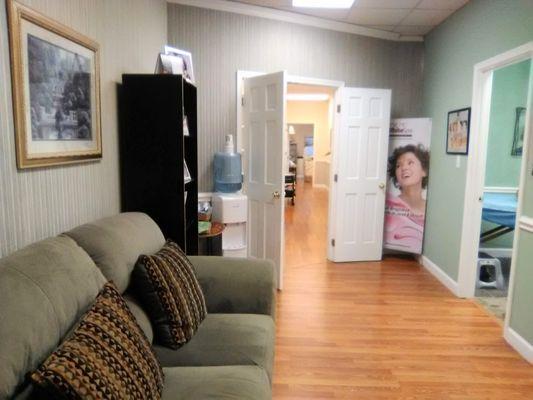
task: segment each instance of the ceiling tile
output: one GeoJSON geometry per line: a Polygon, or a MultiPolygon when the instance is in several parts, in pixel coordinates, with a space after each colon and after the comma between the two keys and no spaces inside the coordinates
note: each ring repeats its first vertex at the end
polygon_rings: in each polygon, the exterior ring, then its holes
{"type": "Polygon", "coordinates": [[[401,25],[396,27],[395,27],[393,31],[397,33],[399,33],[403,35],[424,35],[434,28],[434,26],[417,26],[405,25],[401,25]]]}
{"type": "Polygon", "coordinates": [[[368,25],[397,25],[409,14],[410,10],[408,9],[366,9],[354,8],[350,13],[348,17],[348,21],[355,24],[368,25]]]}
{"type": "Polygon", "coordinates": [[[449,10],[426,10],[416,9],[409,13],[409,14],[405,19],[401,21],[401,25],[427,26],[434,25],[438,25],[448,17],[453,11],[449,10]]]}
{"type": "Polygon", "coordinates": [[[420,0],[356,0],[352,8],[379,8],[398,9],[402,9],[406,8],[410,9],[415,7],[420,0]]]}
{"type": "Polygon", "coordinates": [[[456,10],[460,8],[466,4],[469,0],[423,0],[415,7],[418,9],[425,9],[446,10],[456,10]]]}

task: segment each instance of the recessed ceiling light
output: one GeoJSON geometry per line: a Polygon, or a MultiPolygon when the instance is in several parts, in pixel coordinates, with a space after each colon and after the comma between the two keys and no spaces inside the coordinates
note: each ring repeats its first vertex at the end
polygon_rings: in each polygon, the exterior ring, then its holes
{"type": "Polygon", "coordinates": [[[331,8],[340,9],[344,8],[348,9],[352,6],[355,0],[292,0],[292,7],[319,8],[331,8]]]}
{"type": "Polygon", "coordinates": [[[289,101],[324,101],[329,100],[329,95],[327,94],[318,93],[314,94],[315,93],[290,93],[286,95],[286,99],[289,101]]]}

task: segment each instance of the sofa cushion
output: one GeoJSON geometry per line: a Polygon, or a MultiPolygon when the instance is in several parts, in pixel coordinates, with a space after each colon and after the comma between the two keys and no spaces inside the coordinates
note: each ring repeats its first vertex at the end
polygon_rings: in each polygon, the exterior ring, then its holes
{"type": "Polygon", "coordinates": [[[162,400],[204,400],[208,399],[231,400],[268,400],[272,399],[270,384],[265,372],[262,368],[254,366],[217,366],[213,367],[184,367],[164,368],[165,378],[165,384],[162,400]]]}
{"type": "Polygon", "coordinates": [[[36,368],[56,346],[92,302],[104,284],[105,279],[88,255],[71,238],[60,236],[35,243],[0,260],[0,398],[10,397],[23,382],[26,373],[36,368]]]}
{"type": "Polygon", "coordinates": [[[70,231],[65,233],[79,244],[91,257],[107,279],[113,281],[121,292],[125,291],[129,284],[131,272],[140,254],[152,254],[159,250],[165,243],[164,236],[155,222],[148,215],[141,213],[124,213],[82,225],[70,231]]]}
{"type": "Polygon", "coordinates": [[[153,329],[151,323],[147,314],[142,307],[135,298],[129,293],[123,294],[123,296],[130,310],[134,316],[138,324],[139,324],[150,343],[154,342],[153,341],[153,329]]]}
{"type": "Polygon", "coordinates": [[[211,366],[234,365],[256,365],[265,369],[267,375],[271,378],[274,353],[275,327],[271,316],[248,314],[208,314],[193,338],[185,345],[176,351],[155,344],[154,349],[163,367],[182,366],[211,366]]]}
{"type": "Polygon", "coordinates": [[[94,399],[112,398],[118,394],[123,398],[134,399],[161,399],[164,378],[162,369],[155,356],[146,337],[120,294],[112,283],[107,283],[97,297],[92,306],[82,318],[74,332],[46,360],[31,376],[33,381],[49,391],[67,399],[89,398],[94,399]]]}
{"type": "Polygon", "coordinates": [[[178,348],[191,339],[206,315],[206,306],[204,297],[193,268],[186,256],[175,242],[169,241],[156,254],[140,256],[134,268],[132,276],[132,285],[134,292],[146,309],[154,327],[156,342],[174,349],[178,348]]]}

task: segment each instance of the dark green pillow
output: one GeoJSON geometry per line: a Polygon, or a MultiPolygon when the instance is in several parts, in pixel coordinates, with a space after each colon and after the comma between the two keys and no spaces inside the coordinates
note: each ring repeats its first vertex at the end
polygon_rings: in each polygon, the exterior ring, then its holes
{"type": "Polygon", "coordinates": [[[75,399],[148,399],[161,399],[164,377],[162,369],[146,337],[121,295],[112,283],[107,283],[97,297],[91,308],[83,317],[74,331],[45,361],[31,376],[31,380],[51,393],[56,393],[56,398],[75,399]]]}
{"type": "Polygon", "coordinates": [[[173,349],[177,349],[190,340],[207,314],[205,299],[191,263],[177,244],[168,240],[161,250],[152,255],[141,255],[137,261],[132,274],[132,282],[135,293],[143,305],[152,322],[156,342],[173,349]]]}

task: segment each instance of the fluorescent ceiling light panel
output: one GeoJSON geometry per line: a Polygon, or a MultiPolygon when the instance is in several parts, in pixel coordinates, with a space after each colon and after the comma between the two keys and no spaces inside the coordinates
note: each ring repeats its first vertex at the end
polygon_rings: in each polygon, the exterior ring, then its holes
{"type": "Polygon", "coordinates": [[[286,95],[286,97],[288,101],[325,101],[329,100],[329,95],[320,93],[315,94],[309,93],[290,93],[286,95]]]}
{"type": "Polygon", "coordinates": [[[355,0],[292,0],[292,7],[313,8],[321,8],[340,9],[347,8],[345,9],[351,8],[355,0]]]}

